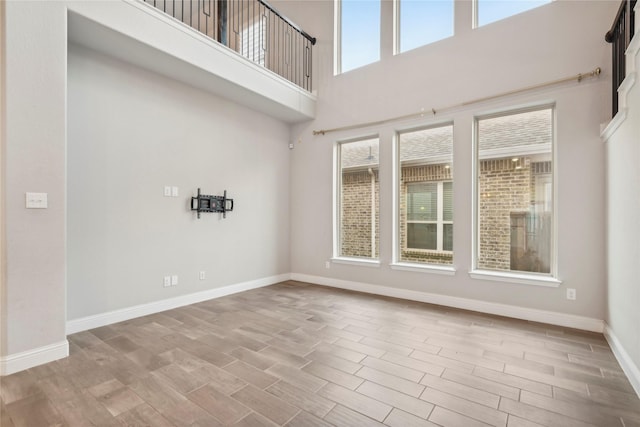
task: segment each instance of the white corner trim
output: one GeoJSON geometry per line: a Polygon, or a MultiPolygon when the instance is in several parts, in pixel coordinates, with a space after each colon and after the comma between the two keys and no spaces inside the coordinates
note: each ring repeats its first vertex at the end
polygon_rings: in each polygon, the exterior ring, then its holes
{"type": "Polygon", "coordinates": [[[69,344],[67,340],[65,340],[49,345],[22,352],[0,357],[0,376],[8,375],[63,358],[69,356],[69,344]]]}
{"type": "Polygon", "coordinates": [[[611,137],[626,119],[627,115],[627,109],[620,109],[615,116],[604,128],[601,132],[601,138],[604,142],[608,142],[611,137]]]}
{"type": "Polygon", "coordinates": [[[595,332],[602,333],[604,329],[604,321],[599,319],[510,305],[451,296],[369,284],[325,277],[308,275],[296,273],[291,273],[291,280],[306,282],[314,284],[391,297],[434,304],[520,319],[595,332]]]}
{"type": "MultiPolygon", "coordinates": [[[[634,61],[635,57],[640,51],[640,38],[636,32],[630,42],[625,52],[626,60],[629,61],[629,66],[632,66],[631,71],[635,70],[635,65],[634,61]]],[[[630,71],[628,67],[627,71],[630,71]]]]}
{"type": "Polygon", "coordinates": [[[217,298],[282,282],[290,279],[290,273],[282,274],[212,289],[158,301],[148,303],[72,320],[68,320],[66,324],[66,331],[68,335],[79,332],[115,323],[184,306],[217,298]]]}
{"type": "Polygon", "coordinates": [[[604,335],[612,350],[616,358],[637,394],[640,398],[640,369],[634,362],[622,345],[610,326],[605,324],[604,335]]]}
{"type": "Polygon", "coordinates": [[[636,80],[636,72],[629,72],[624,79],[620,85],[617,90],[618,93],[619,109],[627,109],[627,101],[628,95],[631,90],[635,84],[636,80]]]}

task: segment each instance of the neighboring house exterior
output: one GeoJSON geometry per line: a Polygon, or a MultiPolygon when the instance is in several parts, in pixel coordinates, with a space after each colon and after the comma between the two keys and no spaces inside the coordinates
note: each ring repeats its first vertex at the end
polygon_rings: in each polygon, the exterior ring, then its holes
{"type": "Polygon", "coordinates": [[[341,201],[341,223],[340,250],[342,256],[377,258],[379,254],[379,173],[378,167],[379,148],[377,139],[370,139],[350,145],[349,149],[341,151],[342,186],[341,201]]]}
{"type": "MultiPolygon", "coordinates": [[[[513,270],[548,273],[550,268],[550,242],[552,230],[552,109],[524,113],[478,121],[478,155],[479,241],[478,268],[491,270],[513,270]]],[[[399,194],[399,261],[446,265],[453,263],[453,168],[452,157],[453,137],[451,125],[421,131],[401,133],[399,137],[401,170],[399,194]],[[439,201],[439,212],[431,220],[421,213],[426,209],[436,211],[435,200],[439,201]]],[[[341,256],[377,258],[379,243],[379,214],[377,210],[379,193],[378,166],[379,152],[377,142],[370,149],[364,146],[342,151],[341,256]]]]}

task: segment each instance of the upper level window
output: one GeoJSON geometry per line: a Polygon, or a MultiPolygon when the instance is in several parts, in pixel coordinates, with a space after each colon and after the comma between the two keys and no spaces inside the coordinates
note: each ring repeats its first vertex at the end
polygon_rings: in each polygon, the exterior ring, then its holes
{"type": "Polygon", "coordinates": [[[398,203],[397,246],[397,261],[404,262],[428,264],[452,264],[453,254],[453,177],[452,164],[453,142],[453,125],[448,125],[401,132],[398,136],[399,174],[398,203]]]}
{"type": "Polygon", "coordinates": [[[400,53],[452,36],[454,32],[454,0],[395,0],[396,35],[396,53],[400,53]]]}
{"type": "Polygon", "coordinates": [[[263,14],[258,17],[254,17],[253,22],[241,31],[241,54],[247,58],[261,65],[265,66],[266,39],[267,19],[266,15],[263,14]]]}
{"type": "Polygon", "coordinates": [[[337,179],[339,196],[337,214],[338,218],[335,253],[337,257],[378,259],[379,249],[379,141],[377,137],[343,142],[337,145],[338,174],[337,179]]]}
{"type": "Polygon", "coordinates": [[[551,2],[553,0],[476,0],[475,6],[476,14],[476,27],[482,26],[494,22],[535,8],[551,2]]]}
{"type": "Polygon", "coordinates": [[[553,199],[554,189],[553,156],[553,108],[547,108],[542,110],[519,112],[506,115],[477,119],[477,222],[477,245],[476,268],[484,270],[552,274],[554,270],[554,206],[553,199]]]}
{"type": "Polygon", "coordinates": [[[354,69],[380,60],[380,0],[336,0],[336,28],[340,29],[336,38],[339,42],[339,53],[336,59],[336,74],[354,69]]]}

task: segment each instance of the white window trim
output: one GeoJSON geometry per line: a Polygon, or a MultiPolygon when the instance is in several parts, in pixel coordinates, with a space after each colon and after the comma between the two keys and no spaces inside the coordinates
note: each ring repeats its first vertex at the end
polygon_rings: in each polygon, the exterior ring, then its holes
{"type": "Polygon", "coordinates": [[[531,285],[558,288],[562,283],[562,281],[552,276],[532,273],[526,274],[508,272],[485,270],[472,270],[468,273],[470,277],[476,279],[498,282],[506,282],[514,284],[531,285]]]}
{"type": "Polygon", "coordinates": [[[473,140],[472,183],[472,234],[473,244],[470,277],[475,279],[504,282],[519,284],[552,287],[558,287],[562,282],[558,277],[558,221],[557,160],[557,147],[556,138],[557,132],[556,107],[555,103],[542,103],[519,108],[495,110],[488,114],[474,116],[472,142],[473,140]],[[552,130],[552,145],[551,149],[553,181],[553,227],[551,247],[550,274],[488,270],[478,268],[477,263],[479,252],[479,227],[478,191],[479,161],[479,139],[478,124],[480,120],[490,118],[533,111],[538,111],[551,108],[552,112],[551,124],[552,130]]]}
{"type": "Polygon", "coordinates": [[[424,264],[418,263],[402,262],[389,263],[390,268],[394,270],[409,271],[413,272],[428,273],[438,274],[451,276],[455,275],[457,270],[456,267],[448,265],[424,264]]]}
{"type": "Polygon", "coordinates": [[[333,60],[334,68],[334,77],[344,73],[352,71],[382,61],[382,49],[381,45],[383,36],[382,19],[384,19],[382,3],[383,0],[379,0],[380,4],[380,11],[379,34],[378,59],[374,61],[367,63],[345,71],[343,70],[342,57],[342,0],[334,0],[334,61],[333,60]]]}
{"type": "Polygon", "coordinates": [[[341,38],[342,37],[341,30],[341,0],[334,0],[334,76],[341,74],[342,65],[341,60],[342,53],[341,52],[342,43],[341,38]]]}
{"type": "Polygon", "coordinates": [[[400,23],[400,19],[401,7],[400,0],[393,0],[393,52],[394,56],[402,53],[400,44],[401,42],[400,37],[400,30],[401,32],[400,23]]]}
{"type": "MultiPolygon", "coordinates": [[[[400,134],[415,131],[439,127],[452,126],[455,135],[455,128],[453,120],[446,120],[419,126],[414,126],[395,129],[392,142],[392,162],[393,166],[392,179],[392,200],[393,204],[392,215],[392,262],[389,264],[392,269],[397,270],[440,273],[447,275],[454,275],[456,270],[455,266],[449,265],[443,265],[428,263],[423,263],[400,261],[401,248],[400,241],[400,184],[401,180],[400,149],[400,134]]],[[[452,157],[452,168],[454,160],[452,157]]],[[[449,253],[453,254],[453,250],[449,253]]]]}
{"type": "MultiPolygon", "coordinates": [[[[378,139],[378,145],[380,137],[379,134],[366,134],[361,136],[346,139],[342,139],[334,142],[333,159],[333,168],[334,170],[333,177],[333,239],[332,262],[358,265],[376,263],[380,263],[379,258],[369,258],[347,257],[341,255],[341,196],[342,180],[341,157],[341,145],[347,143],[371,139],[378,139]]],[[[374,249],[373,242],[372,249],[374,249]]]]}
{"type": "Polygon", "coordinates": [[[540,5],[530,9],[511,15],[505,17],[488,23],[487,24],[479,25],[478,19],[479,13],[479,0],[472,0],[472,29],[480,28],[489,25],[511,18],[515,16],[535,10],[541,7],[546,6],[556,1],[557,0],[549,0],[549,3],[540,5]]]}
{"type": "Polygon", "coordinates": [[[363,266],[368,267],[379,268],[381,264],[379,259],[366,258],[348,257],[332,257],[331,260],[332,263],[341,264],[363,266]]]}
{"type": "MultiPolygon", "coordinates": [[[[453,254],[453,251],[448,251],[443,249],[444,228],[444,224],[453,225],[453,221],[444,221],[444,183],[449,182],[453,183],[452,179],[446,181],[418,181],[410,183],[407,183],[407,195],[409,194],[408,190],[409,184],[417,184],[425,182],[436,183],[437,185],[436,191],[437,201],[436,200],[437,208],[437,219],[434,221],[410,221],[406,218],[404,219],[406,226],[406,238],[404,250],[411,251],[416,251],[443,254],[453,254]],[[409,238],[408,237],[408,223],[427,224],[436,224],[436,249],[410,248],[408,245],[409,238]]],[[[407,204],[407,211],[408,209],[408,202],[407,204]]]]}
{"type": "Polygon", "coordinates": [[[402,0],[393,0],[393,39],[392,37],[393,45],[393,56],[398,55],[433,44],[446,39],[454,37],[456,34],[456,15],[455,6],[456,0],[453,0],[452,5],[453,9],[452,20],[452,31],[451,35],[435,40],[427,42],[404,51],[402,51],[401,28],[402,23],[401,20],[401,4],[402,0]]]}

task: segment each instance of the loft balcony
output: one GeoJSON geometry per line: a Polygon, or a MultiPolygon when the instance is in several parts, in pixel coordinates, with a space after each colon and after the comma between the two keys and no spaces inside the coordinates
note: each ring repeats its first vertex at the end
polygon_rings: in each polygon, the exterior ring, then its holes
{"type": "Polygon", "coordinates": [[[92,1],[68,3],[68,42],[84,46],[230,100],[288,123],[297,123],[315,118],[316,98],[312,92],[312,48],[315,40],[272,7],[262,0],[121,0],[112,2],[92,1]]]}
{"type": "Polygon", "coordinates": [[[274,72],[310,92],[312,88],[312,48],[316,40],[263,0],[142,0],[210,38],[228,47],[248,59],[274,72]]]}

